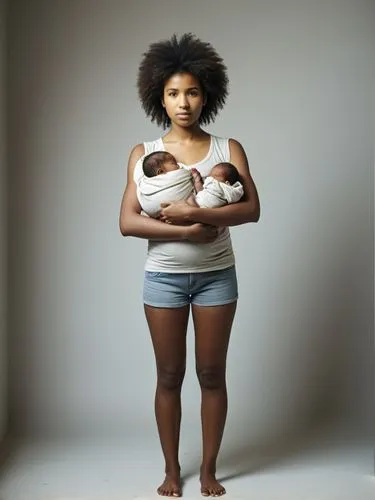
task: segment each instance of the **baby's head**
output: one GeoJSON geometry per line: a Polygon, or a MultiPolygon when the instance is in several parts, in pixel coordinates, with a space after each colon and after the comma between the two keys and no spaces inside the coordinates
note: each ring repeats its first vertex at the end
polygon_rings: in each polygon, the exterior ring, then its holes
{"type": "Polygon", "coordinates": [[[227,184],[232,185],[241,180],[240,176],[238,171],[234,165],[228,162],[223,162],[214,166],[211,171],[209,175],[218,181],[223,182],[227,184]]]}
{"type": "Polygon", "coordinates": [[[152,177],[169,172],[170,171],[177,170],[181,167],[179,167],[175,158],[172,154],[162,151],[157,151],[149,154],[144,158],[143,163],[143,171],[146,177],[152,177]]]}

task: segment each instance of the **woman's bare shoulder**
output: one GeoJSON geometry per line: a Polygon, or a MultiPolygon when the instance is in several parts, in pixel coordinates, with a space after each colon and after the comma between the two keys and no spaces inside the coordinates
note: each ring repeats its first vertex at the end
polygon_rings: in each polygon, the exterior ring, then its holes
{"type": "Polygon", "coordinates": [[[135,163],[145,152],[144,144],[142,143],[135,145],[131,150],[129,157],[129,164],[133,162],[135,163]]]}
{"type": "Polygon", "coordinates": [[[241,143],[237,140],[233,138],[229,138],[228,141],[231,148],[238,151],[239,150],[245,151],[241,143]]]}
{"type": "Polygon", "coordinates": [[[134,178],[134,173],[138,160],[144,155],[145,151],[144,145],[142,144],[136,144],[131,150],[129,156],[127,170],[127,174],[128,184],[133,182],[131,182],[134,178]]]}

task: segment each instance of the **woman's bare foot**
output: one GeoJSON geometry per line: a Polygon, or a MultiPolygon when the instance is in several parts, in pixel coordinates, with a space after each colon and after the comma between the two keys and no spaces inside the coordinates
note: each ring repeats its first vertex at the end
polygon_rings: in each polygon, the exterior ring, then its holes
{"type": "Polygon", "coordinates": [[[201,494],[204,496],[223,496],[226,492],[225,488],[217,481],[214,473],[201,473],[200,479],[201,483],[201,494]]]}
{"type": "Polygon", "coordinates": [[[167,473],[165,479],[163,483],[157,490],[158,494],[162,496],[182,497],[180,473],[172,474],[167,473]]]}

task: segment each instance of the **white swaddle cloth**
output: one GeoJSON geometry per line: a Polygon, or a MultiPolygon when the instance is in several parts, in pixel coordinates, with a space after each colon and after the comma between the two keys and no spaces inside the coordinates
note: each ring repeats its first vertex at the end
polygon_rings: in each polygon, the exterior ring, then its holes
{"type": "Polygon", "coordinates": [[[197,193],[195,199],[198,205],[202,208],[215,208],[223,206],[227,204],[238,202],[244,194],[243,186],[239,181],[231,185],[219,181],[210,176],[205,179],[203,186],[203,190],[197,193]]]}
{"type": "Polygon", "coordinates": [[[151,177],[144,176],[142,165],[143,157],[137,163],[134,172],[134,179],[137,185],[137,196],[140,204],[144,212],[151,217],[155,218],[159,217],[161,209],[160,204],[163,202],[178,201],[187,199],[194,190],[192,175],[190,171],[181,167],[177,170],[173,171],[151,177]]]}

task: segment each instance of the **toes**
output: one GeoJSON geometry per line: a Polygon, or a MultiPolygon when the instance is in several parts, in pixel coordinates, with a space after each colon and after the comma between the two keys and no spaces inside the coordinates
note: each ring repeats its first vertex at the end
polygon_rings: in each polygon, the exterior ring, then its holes
{"type": "Polygon", "coordinates": [[[157,493],[161,496],[174,497],[180,497],[181,495],[181,494],[180,490],[175,488],[171,489],[170,489],[167,487],[160,487],[157,489],[157,493]]]}
{"type": "Polygon", "coordinates": [[[226,492],[225,488],[221,487],[217,488],[211,488],[205,487],[201,489],[201,492],[202,496],[209,497],[207,496],[217,497],[222,496],[227,493],[226,492]]]}

